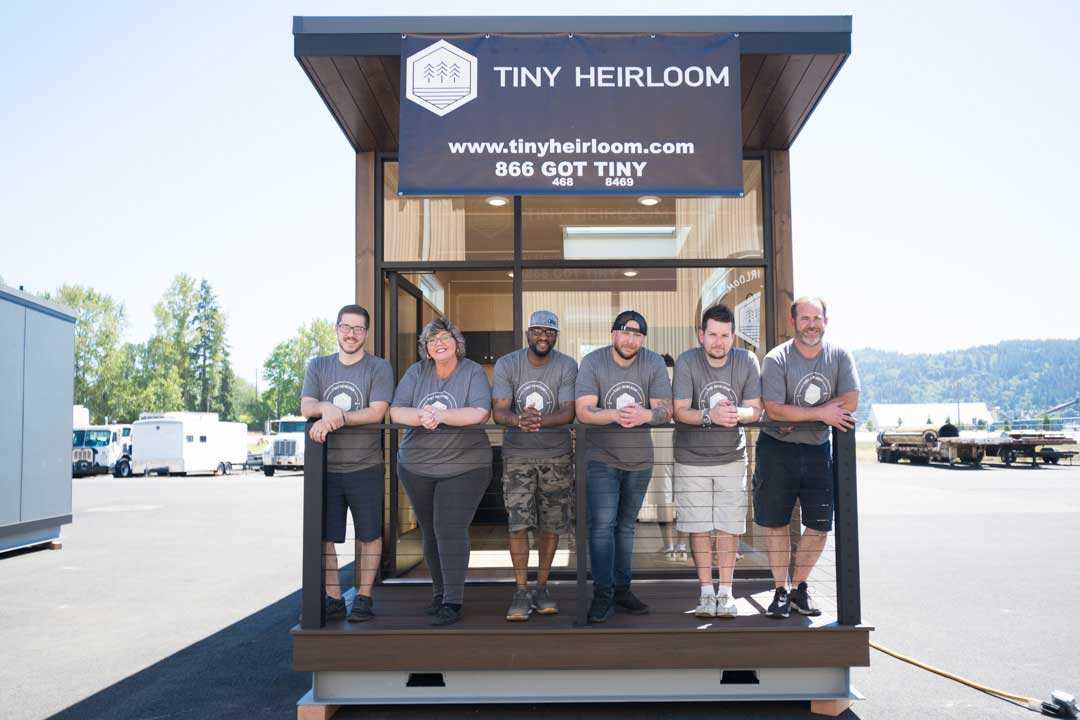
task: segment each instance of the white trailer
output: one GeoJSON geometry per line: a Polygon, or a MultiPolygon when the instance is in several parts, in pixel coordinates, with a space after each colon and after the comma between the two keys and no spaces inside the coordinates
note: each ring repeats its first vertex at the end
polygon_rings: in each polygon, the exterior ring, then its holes
{"type": "Polygon", "coordinates": [[[243,466],[247,460],[247,429],[244,423],[220,421],[217,413],[168,412],[164,413],[143,413],[133,425],[131,473],[136,475],[157,474],[190,474],[203,473],[219,475],[230,474],[233,465],[243,466]]]}

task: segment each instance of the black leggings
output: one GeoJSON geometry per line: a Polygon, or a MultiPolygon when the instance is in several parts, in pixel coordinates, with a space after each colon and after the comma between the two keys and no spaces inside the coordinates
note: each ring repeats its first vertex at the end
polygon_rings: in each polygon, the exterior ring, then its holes
{"type": "Polygon", "coordinates": [[[470,554],[469,528],[479,504],[490,483],[491,472],[490,465],[447,477],[437,477],[413,473],[398,465],[398,477],[410,500],[422,532],[424,557],[431,574],[433,595],[442,596],[444,603],[462,604],[464,585],[470,554]]]}

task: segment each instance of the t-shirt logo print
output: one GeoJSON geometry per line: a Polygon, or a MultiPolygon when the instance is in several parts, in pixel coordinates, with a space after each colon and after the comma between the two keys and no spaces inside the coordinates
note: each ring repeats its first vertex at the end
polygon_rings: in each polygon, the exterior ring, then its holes
{"type": "Polygon", "coordinates": [[[329,386],[324,393],[324,400],[328,401],[345,412],[364,409],[367,407],[364,394],[355,384],[347,381],[340,381],[329,386]]]}
{"type": "Polygon", "coordinates": [[[813,371],[803,377],[796,386],[794,393],[794,400],[797,406],[804,407],[812,407],[833,396],[830,381],[822,374],[813,371]]]}
{"type": "Polygon", "coordinates": [[[521,385],[517,392],[517,406],[519,412],[531,406],[542,412],[547,408],[554,408],[555,404],[554,395],[549,387],[542,381],[530,381],[521,385]]]}
{"type": "Polygon", "coordinates": [[[613,386],[605,393],[604,402],[604,407],[610,409],[621,409],[627,405],[634,403],[645,406],[645,394],[642,388],[634,382],[619,382],[613,386]]]}
{"type": "Polygon", "coordinates": [[[711,381],[699,392],[698,409],[702,409],[707,408],[711,409],[723,400],[727,400],[731,403],[737,405],[738,403],[737,395],[734,390],[727,382],[719,381],[711,381]]]}
{"type": "Polygon", "coordinates": [[[439,392],[430,393],[423,398],[418,407],[422,408],[427,406],[431,406],[440,410],[455,409],[458,407],[454,398],[451,394],[444,391],[437,391],[439,392]]]}

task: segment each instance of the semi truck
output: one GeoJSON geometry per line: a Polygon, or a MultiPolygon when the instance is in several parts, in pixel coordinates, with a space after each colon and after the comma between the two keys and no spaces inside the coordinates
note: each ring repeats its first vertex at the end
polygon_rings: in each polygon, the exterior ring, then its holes
{"type": "Polygon", "coordinates": [[[279,419],[268,422],[267,433],[270,437],[270,445],[263,451],[262,466],[264,474],[271,478],[277,470],[302,470],[304,465],[304,455],[306,419],[301,416],[286,416],[279,419]]]}
{"type": "Polygon", "coordinates": [[[130,464],[131,454],[131,437],[132,425],[114,424],[112,425],[90,425],[74,428],[72,436],[72,476],[77,477],[92,475],[115,473],[126,464],[130,464]]]}
{"type": "Polygon", "coordinates": [[[912,464],[928,464],[932,462],[980,466],[985,458],[996,457],[1008,466],[1023,458],[1029,459],[1034,466],[1040,459],[1046,464],[1058,464],[1060,460],[1073,458],[1077,453],[1060,447],[1077,444],[1075,440],[1060,433],[1038,432],[1008,432],[995,436],[973,437],[961,437],[958,428],[948,423],[936,429],[932,428],[883,431],[878,435],[877,460],[882,463],[896,463],[903,459],[912,464]]]}

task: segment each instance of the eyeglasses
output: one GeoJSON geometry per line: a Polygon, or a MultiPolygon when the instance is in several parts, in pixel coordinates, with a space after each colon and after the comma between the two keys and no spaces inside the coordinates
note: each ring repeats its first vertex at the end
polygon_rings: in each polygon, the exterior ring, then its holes
{"type": "Polygon", "coordinates": [[[557,330],[544,328],[528,328],[528,334],[539,337],[553,338],[557,336],[558,332],[557,330]]]}
{"type": "Polygon", "coordinates": [[[454,339],[453,335],[445,333],[431,337],[425,342],[430,345],[441,345],[448,346],[454,339]]]}
{"type": "Polygon", "coordinates": [[[336,327],[339,332],[346,335],[361,335],[367,331],[367,327],[361,326],[352,326],[347,324],[339,323],[336,327]]]}

